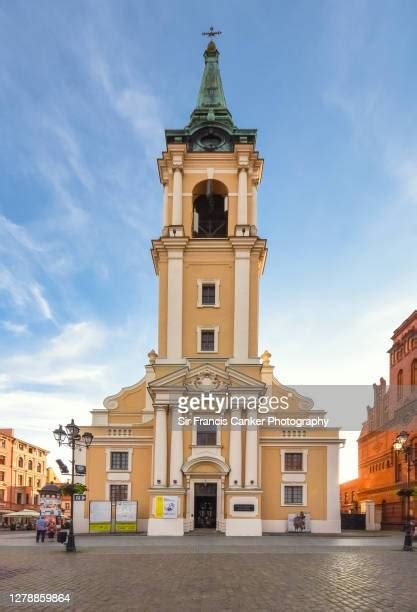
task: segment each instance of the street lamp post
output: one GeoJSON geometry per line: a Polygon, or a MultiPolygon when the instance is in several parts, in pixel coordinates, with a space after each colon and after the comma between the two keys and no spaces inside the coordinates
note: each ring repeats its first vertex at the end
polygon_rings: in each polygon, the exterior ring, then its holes
{"type": "Polygon", "coordinates": [[[409,432],[402,431],[396,438],[393,445],[395,451],[404,453],[406,458],[406,468],[407,472],[406,485],[406,510],[405,533],[403,549],[405,551],[413,551],[413,531],[410,510],[410,475],[412,463],[415,463],[416,459],[413,455],[414,450],[409,438],[410,438],[409,432]]]}
{"type": "Polygon", "coordinates": [[[76,552],[74,529],[73,525],[74,519],[74,489],[75,467],[75,449],[84,447],[87,448],[91,445],[93,438],[93,434],[86,432],[80,436],[80,428],[75,424],[73,418],[70,423],[63,428],[61,424],[53,433],[56,440],[60,446],[68,446],[71,448],[72,458],[71,483],[71,513],[70,528],[66,548],[67,552],[76,552]]]}

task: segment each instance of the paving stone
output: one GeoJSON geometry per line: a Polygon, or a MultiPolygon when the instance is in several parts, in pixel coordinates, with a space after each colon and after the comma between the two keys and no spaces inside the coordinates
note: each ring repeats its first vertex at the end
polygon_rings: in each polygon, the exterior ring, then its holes
{"type": "Polygon", "coordinates": [[[71,593],[71,605],[54,605],[54,609],[91,610],[153,610],[216,611],[277,610],[325,612],[340,611],[373,611],[395,609],[409,612],[417,610],[415,579],[417,567],[417,554],[401,552],[399,538],[368,542],[357,540],[357,545],[337,546],[332,539],[304,539],[295,545],[284,538],[264,538],[249,542],[245,539],[207,538],[179,538],[153,541],[149,538],[96,540],[88,537],[78,539],[79,552],[70,555],[59,545],[35,547],[28,539],[26,545],[12,546],[9,539],[0,538],[0,589],[2,597],[0,608],[6,610],[34,610],[52,606],[31,604],[10,606],[6,604],[5,593],[71,593]]]}

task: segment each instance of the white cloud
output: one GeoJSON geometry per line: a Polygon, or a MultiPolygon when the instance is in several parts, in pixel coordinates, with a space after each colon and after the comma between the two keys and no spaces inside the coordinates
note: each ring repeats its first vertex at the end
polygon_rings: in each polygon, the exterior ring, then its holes
{"type": "Polygon", "coordinates": [[[48,342],[47,347],[40,353],[45,357],[56,359],[79,358],[93,352],[102,345],[106,336],[106,329],[97,323],[83,321],[76,323],[66,325],[58,336],[54,337],[48,342]]]}
{"type": "Polygon", "coordinates": [[[10,273],[6,268],[0,269],[0,290],[8,294],[14,304],[18,307],[22,309],[29,306],[35,306],[42,317],[48,320],[54,321],[52,310],[43,293],[42,287],[36,282],[27,286],[27,284],[10,273]]]}
{"type": "Polygon", "coordinates": [[[149,159],[154,163],[155,153],[162,143],[161,139],[164,132],[164,128],[160,106],[160,102],[158,98],[134,81],[127,69],[123,77],[124,84],[120,87],[115,85],[109,68],[105,63],[103,58],[96,52],[91,58],[91,68],[92,72],[107,94],[110,102],[119,115],[127,119],[140,138],[149,159]]]}
{"type": "Polygon", "coordinates": [[[54,439],[52,432],[60,423],[64,425],[73,418],[77,424],[87,424],[89,412],[100,405],[93,397],[72,393],[57,393],[16,390],[8,392],[0,392],[1,418],[1,426],[15,428],[15,435],[51,451],[48,460],[48,464],[53,466],[56,458],[68,458],[65,449],[59,449],[54,439]]]}
{"type": "Polygon", "coordinates": [[[26,229],[20,225],[14,223],[3,215],[0,214],[0,249],[7,253],[10,245],[8,238],[11,238],[22,247],[33,252],[41,253],[45,250],[41,245],[36,243],[28,233],[26,229]]]}
{"type": "Polygon", "coordinates": [[[35,284],[30,286],[30,291],[41,313],[45,319],[54,320],[51,308],[49,304],[43,295],[41,287],[37,284],[35,284]]]}
{"type": "Polygon", "coordinates": [[[0,359],[0,366],[4,376],[2,383],[3,387],[13,388],[23,384],[58,386],[72,385],[74,389],[87,388],[96,384],[102,384],[105,378],[106,368],[96,363],[96,351],[101,348],[105,338],[105,330],[100,326],[90,322],[82,322],[74,324],[69,324],[56,336],[44,343],[39,350],[24,354],[10,355],[5,359],[0,359]]]}
{"type": "Polygon", "coordinates": [[[2,324],[4,328],[5,329],[10,332],[18,336],[21,335],[25,335],[29,333],[28,328],[26,324],[22,324],[14,323],[10,321],[3,321],[2,324]]]}

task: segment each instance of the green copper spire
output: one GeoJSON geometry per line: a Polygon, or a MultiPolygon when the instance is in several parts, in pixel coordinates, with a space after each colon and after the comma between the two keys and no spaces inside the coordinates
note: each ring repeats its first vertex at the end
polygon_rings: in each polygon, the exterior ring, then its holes
{"type": "Polygon", "coordinates": [[[205,61],[205,65],[198,96],[197,105],[191,116],[189,127],[193,128],[202,123],[212,122],[221,123],[232,129],[234,126],[231,114],[228,110],[224,94],[220,72],[219,63],[219,52],[216,47],[214,41],[210,41],[204,54],[205,61]]]}

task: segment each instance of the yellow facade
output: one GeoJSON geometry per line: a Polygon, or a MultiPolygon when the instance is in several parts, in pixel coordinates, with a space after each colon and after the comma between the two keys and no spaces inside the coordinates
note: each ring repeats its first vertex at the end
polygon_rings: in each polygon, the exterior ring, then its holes
{"type": "Polygon", "coordinates": [[[211,42],[205,53],[206,64],[197,106],[186,129],[167,132],[167,147],[158,161],[159,178],[163,187],[163,225],[160,237],[152,241],[152,259],[159,283],[158,351],[150,350],[143,380],[105,399],[104,408],[93,411],[92,432],[95,438],[87,456],[87,502],[76,507],[77,529],[88,530],[90,501],[138,501],[137,527],[151,535],[178,535],[202,527],[216,529],[229,535],[255,535],[292,529],[293,515],[304,511],[307,529],[320,532],[339,532],[338,459],[339,440],[338,429],[305,429],[268,422],[268,415],[259,410],[261,398],[287,398],[287,407],[278,411],[279,417],[308,419],[324,416],[310,402],[275,379],[269,353],[258,354],[259,285],[266,260],[266,241],[257,233],[257,192],[262,176],[262,161],[256,149],[256,131],[236,129],[225,104],[218,68],[218,51],[211,42]],[[236,400],[236,405],[217,414],[201,406],[198,411],[186,413],[192,424],[182,424],[181,401],[210,401],[236,400]],[[226,419],[215,427],[196,422],[205,416],[226,419]],[[245,409],[251,397],[258,407],[254,410],[245,409]],[[259,418],[255,424],[249,417],[259,418]]]}

